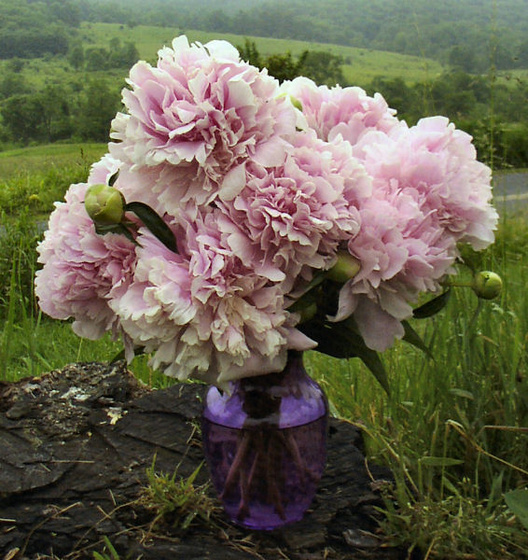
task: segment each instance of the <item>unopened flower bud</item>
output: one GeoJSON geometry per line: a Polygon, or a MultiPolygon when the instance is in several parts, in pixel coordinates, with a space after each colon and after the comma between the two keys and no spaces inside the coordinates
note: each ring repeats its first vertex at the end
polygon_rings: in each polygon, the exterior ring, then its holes
{"type": "Polygon", "coordinates": [[[488,299],[493,299],[500,294],[502,287],[502,281],[499,275],[490,271],[483,271],[476,273],[473,279],[472,289],[479,298],[488,299]]]}
{"type": "Polygon", "coordinates": [[[339,251],[336,263],[327,273],[327,278],[336,282],[344,284],[347,281],[357,275],[361,268],[359,261],[347,252],[343,251],[339,251]]]}
{"type": "Polygon", "coordinates": [[[87,212],[97,226],[107,226],[121,223],[124,213],[125,200],[121,192],[115,188],[102,184],[90,186],[86,192],[84,204],[87,212]]]}

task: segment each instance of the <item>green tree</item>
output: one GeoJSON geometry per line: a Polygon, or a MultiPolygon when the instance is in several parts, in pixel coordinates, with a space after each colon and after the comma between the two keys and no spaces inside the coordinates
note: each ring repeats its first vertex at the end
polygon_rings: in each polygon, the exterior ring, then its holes
{"type": "Polygon", "coordinates": [[[291,80],[298,76],[302,75],[303,65],[307,55],[307,51],[302,53],[299,59],[295,60],[291,53],[269,55],[268,57],[262,57],[258,50],[255,42],[246,38],[243,46],[237,46],[242,60],[259,68],[267,68],[270,75],[276,78],[280,81],[291,80]]]}
{"type": "Polygon", "coordinates": [[[0,76],[0,99],[5,99],[14,95],[22,94],[27,91],[27,84],[25,79],[23,75],[19,73],[11,71],[7,71],[0,76]]]}
{"type": "Polygon", "coordinates": [[[79,5],[67,0],[61,0],[60,2],[56,1],[51,3],[49,8],[52,18],[62,22],[71,27],[76,28],[80,26],[81,20],[81,15],[79,5]]]}
{"type": "Polygon", "coordinates": [[[140,56],[139,52],[136,46],[133,42],[127,41],[124,45],[122,51],[122,61],[124,66],[128,68],[134,64],[139,60],[140,56]]]}
{"type": "Polygon", "coordinates": [[[103,48],[99,47],[94,47],[86,50],[85,55],[85,66],[86,70],[91,71],[105,70],[109,68],[109,54],[107,50],[103,48]]]}
{"type": "Polygon", "coordinates": [[[400,117],[410,121],[414,121],[416,113],[420,111],[421,107],[418,107],[416,92],[404,82],[403,78],[396,78],[388,80],[377,76],[371,83],[369,89],[373,94],[379,92],[387,102],[391,108],[396,109],[400,117]]]}
{"type": "Polygon", "coordinates": [[[268,70],[269,74],[276,78],[281,82],[288,80],[291,80],[300,75],[301,77],[305,58],[307,54],[306,50],[299,59],[295,60],[290,52],[283,54],[270,55],[262,63],[268,70]]]}
{"type": "Polygon", "coordinates": [[[26,144],[31,140],[40,140],[44,139],[43,130],[43,109],[41,101],[37,95],[31,94],[12,95],[2,103],[0,110],[0,114],[2,118],[3,126],[12,141],[26,144]]]}
{"type": "Polygon", "coordinates": [[[524,168],[528,167],[528,125],[525,123],[520,123],[504,127],[502,138],[502,149],[504,160],[508,162],[508,165],[517,168],[524,168]]]}
{"type": "Polygon", "coordinates": [[[449,64],[454,67],[465,72],[471,72],[475,70],[476,64],[476,58],[475,51],[467,45],[454,45],[449,52],[449,64]]]}
{"type": "Polygon", "coordinates": [[[128,68],[138,61],[139,57],[139,52],[133,42],[127,41],[123,46],[117,37],[111,41],[108,59],[108,66],[112,68],[128,68]]]}
{"type": "Polygon", "coordinates": [[[528,68],[528,39],[524,39],[520,44],[517,49],[516,61],[518,66],[521,68],[528,68]]]}
{"type": "Polygon", "coordinates": [[[84,66],[85,61],[85,57],[84,50],[81,44],[75,44],[70,50],[68,58],[70,65],[76,70],[81,70],[84,66]]]}
{"type": "Polygon", "coordinates": [[[337,84],[343,85],[345,81],[342,68],[343,62],[343,57],[335,55],[331,53],[323,51],[309,51],[305,53],[302,63],[302,72],[306,77],[310,78],[318,84],[323,85],[333,86],[337,84]]]}
{"type": "Polygon", "coordinates": [[[42,135],[46,141],[51,142],[68,138],[71,136],[72,130],[70,118],[70,107],[68,101],[70,94],[63,85],[52,84],[54,85],[47,85],[39,92],[38,97],[42,109],[41,120],[41,125],[42,135]]]}
{"type": "Polygon", "coordinates": [[[79,134],[83,140],[92,140],[100,142],[104,142],[108,140],[110,125],[120,105],[120,101],[119,94],[110,89],[107,82],[94,80],[89,82],[83,91],[80,100],[79,109],[79,113],[76,119],[79,134]]]}
{"type": "Polygon", "coordinates": [[[250,40],[247,38],[244,39],[244,45],[237,45],[237,48],[240,54],[241,59],[256,67],[260,68],[263,66],[261,57],[256,45],[255,41],[250,40]]]}

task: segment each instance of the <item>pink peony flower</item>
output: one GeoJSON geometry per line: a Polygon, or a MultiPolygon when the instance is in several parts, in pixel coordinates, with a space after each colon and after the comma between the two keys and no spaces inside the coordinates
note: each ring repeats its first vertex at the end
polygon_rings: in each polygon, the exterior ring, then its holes
{"type": "Polygon", "coordinates": [[[181,255],[167,250],[148,230],[142,229],[138,238],[138,257],[133,281],[125,292],[112,300],[111,305],[125,333],[148,352],[153,352],[153,365],[164,369],[167,374],[183,379],[191,376],[200,377],[216,383],[223,383],[241,373],[247,360],[260,366],[251,372],[254,376],[265,369],[269,372],[270,364],[284,363],[288,338],[296,336],[288,322],[288,314],[283,305],[283,293],[279,285],[270,285],[267,279],[255,273],[250,263],[244,263],[226,244],[227,235],[217,226],[224,220],[217,208],[188,222],[184,212],[180,216],[179,228],[184,228],[184,234],[179,233],[181,255]]]}
{"type": "Polygon", "coordinates": [[[118,142],[110,145],[111,154],[134,169],[143,166],[156,167],[161,165],[176,167],[174,179],[167,181],[170,192],[165,198],[173,200],[195,198],[199,204],[219,196],[231,198],[243,187],[244,165],[248,158],[265,166],[280,165],[284,158],[285,137],[294,132],[296,118],[294,109],[288,99],[279,96],[278,82],[266,73],[241,61],[235,48],[223,41],[213,41],[203,46],[199,44],[190,45],[183,35],[173,41],[172,47],[160,50],[157,68],[140,61],[131,69],[129,83],[132,89],[123,91],[123,102],[128,112],[118,114],[114,121],[111,137],[118,142]]]}
{"type": "Polygon", "coordinates": [[[371,191],[370,181],[361,165],[353,158],[347,145],[334,145],[318,140],[312,131],[297,134],[283,165],[270,169],[254,164],[247,166],[246,186],[231,202],[220,205],[231,220],[226,226],[230,234],[228,241],[231,250],[242,257],[245,262],[253,262],[257,272],[272,281],[282,281],[284,292],[289,292],[295,283],[312,279],[314,271],[327,269],[334,263],[339,245],[358,233],[360,227],[359,214],[353,203],[357,200],[367,197],[371,191]]]}
{"type": "Polygon", "coordinates": [[[395,116],[396,111],[389,108],[386,102],[378,92],[372,97],[368,96],[364,90],[358,87],[350,87],[342,88],[338,86],[331,88],[324,86],[317,86],[311,79],[299,77],[290,82],[286,82],[280,87],[289,95],[301,103],[303,115],[306,121],[307,126],[316,131],[318,137],[326,141],[332,141],[339,137],[349,142],[353,145],[357,143],[364,133],[373,130],[381,131],[385,133],[389,132],[392,128],[400,126],[400,122],[395,116]]]}
{"type": "Polygon", "coordinates": [[[109,234],[103,237],[96,234],[93,223],[85,211],[83,201],[88,184],[77,184],[70,187],[64,203],[57,203],[56,208],[50,217],[48,229],[43,240],[38,248],[39,260],[44,266],[36,273],[35,288],[41,309],[53,318],[62,319],[74,318],[73,327],[74,331],[81,336],[92,339],[99,338],[105,331],[112,330],[117,333],[118,324],[109,304],[111,298],[126,292],[133,273],[136,257],[134,244],[121,235],[109,234]]]}
{"type": "Polygon", "coordinates": [[[352,316],[368,348],[383,351],[404,335],[402,321],[408,319],[421,293],[438,291],[459,255],[457,244],[464,241],[479,250],[492,243],[498,215],[491,205],[490,169],[477,161],[471,138],[442,117],[424,119],[410,129],[378,94],[371,98],[361,88],[319,87],[304,77],[282,85],[262,71],[241,61],[237,50],[223,41],[192,45],[182,36],[160,51],[156,68],[143,61],[133,66],[123,98],[125,110],[114,119],[109,153],[93,166],[87,184],[73,185],[50,217],[49,229],[39,247],[42,270],[37,273],[36,289],[42,309],[54,318],[73,318],[75,332],[94,339],[109,330],[124,337],[126,348],[141,347],[152,356],[152,364],[181,379],[193,376],[218,384],[244,376],[282,370],[288,348],[307,349],[316,344],[298,330],[301,314],[288,311],[292,303],[305,294],[316,274],[331,269],[345,250],[354,275],[340,288],[338,302],[324,303],[315,320],[338,322],[352,316]],[[177,250],[171,251],[152,233],[157,229],[130,212],[124,218],[134,237],[134,244],[121,234],[97,235],[82,201],[89,184],[108,184],[111,178],[128,203],[141,202],[151,207],[175,235],[177,250]],[[293,100],[301,101],[303,112],[294,109],[293,100]]]}
{"type": "MultiPolygon", "coordinates": [[[[457,242],[468,242],[476,249],[482,249],[493,241],[498,216],[491,204],[490,170],[476,159],[476,153],[468,135],[458,130],[443,117],[420,120],[417,126],[410,128],[403,126],[392,129],[388,134],[374,131],[365,134],[354,148],[354,154],[361,160],[374,181],[374,196],[360,207],[362,229],[348,244],[349,250],[361,263],[361,272],[345,285],[341,293],[339,311],[335,320],[354,314],[368,346],[382,351],[393,343],[389,335],[375,340],[374,333],[384,329],[370,329],[372,336],[367,335],[367,317],[363,325],[357,307],[365,297],[376,303],[384,313],[400,321],[412,315],[412,305],[423,291],[439,291],[442,278],[453,271],[452,267],[458,255],[457,242]]],[[[385,330],[400,337],[404,332],[390,321],[395,328],[385,330]]]]}
{"type": "Polygon", "coordinates": [[[122,165],[122,162],[116,159],[109,154],[105,154],[100,160],[93,164],[90,170],[88,181],[88,185],[103,184],[108,184],[112,176],[116,174],[120,169],[122,165]]]}

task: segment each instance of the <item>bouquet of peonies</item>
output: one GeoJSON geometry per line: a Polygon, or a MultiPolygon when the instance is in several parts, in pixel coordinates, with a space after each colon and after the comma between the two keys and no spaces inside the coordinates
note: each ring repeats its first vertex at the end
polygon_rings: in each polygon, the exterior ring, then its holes
{"type": "Polygon", "coordinates": [[[265,71],[241,61],[237,49],[222,40],[190,45],[184,35],[159,52],[157,67],[140,61],[132,69],[123,95],[124,111],[113,120],[109,153],[93,166],[87,183],[71,185],[63,203],[57,203],[39,251],[42,268],[36,275],[36,291],[42,310],[54,318],[72,319],[75,333],[93,339],[108,331],[123,338],[128,359],[139,349],[151,355],[152,366],[180,379],[193,376],[218,385],[242,377],[279,371],[284,367],[288,350],[318,349],[339,356],[359,356],[377,373],[376,356],[400,338],[413,338],[407,322],[423,292],[441,293],[459,255],[457,245],[463,241],[478,250],[491,244],[498,217],[491,204],[490,169],[478,161],[471,138],[442,117],[428,118],[411,127],[399,120],[380,95],[369,97],[361,88],[319,87],[304,77],[280,84],[265,71]]]}

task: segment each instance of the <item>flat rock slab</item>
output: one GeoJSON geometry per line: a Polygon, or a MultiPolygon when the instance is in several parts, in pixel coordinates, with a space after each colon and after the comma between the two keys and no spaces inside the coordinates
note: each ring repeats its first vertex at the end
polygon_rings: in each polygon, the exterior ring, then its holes
{"type": "MultiPolygon", "coordinates": [[[[313,507],[302,521],[272,532],[248,531],[229,524],[219,507],[214,509],[213,524],[195,523],[184,531],[165,521],[151,528],[155,514],[139,499],[147,483],[147,469],[154,466],[156,472],[189,477],[204,461],[200,438],[200,420],[205,386],[198,384],[177,384],[165,390],[150,390],[139,383],[123,364],[84,363],[68,365],[62,370],[10,384],[0,384],[0,558],[6,560],[41,559],[46,558],[73,559],[94,558],[94,552],[104,552],[106,537],[123,559],[254,559],[275,560],[288,558],[302,560],[369,558],[379,560],[401,558],[400,551],[385,547],[377,532],[375,507],[383,504],[374,489],[391,474],[373,466],[367,467],[361,449],[361,434],[355,427],[343,421],[331,419],[327,468],[313,507]]],[[[195,485],[206,484],[208,476],[205,468],[200,470],[195,485]]]]}

